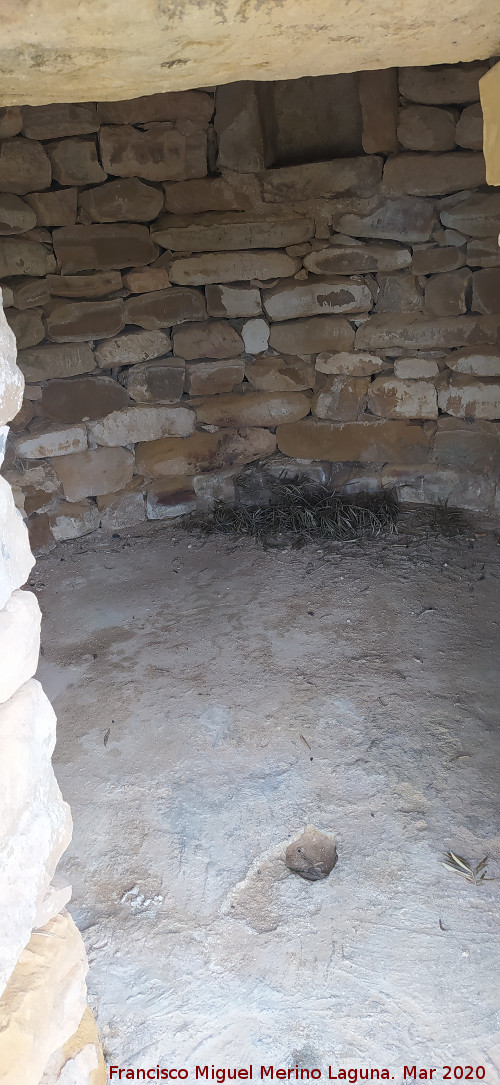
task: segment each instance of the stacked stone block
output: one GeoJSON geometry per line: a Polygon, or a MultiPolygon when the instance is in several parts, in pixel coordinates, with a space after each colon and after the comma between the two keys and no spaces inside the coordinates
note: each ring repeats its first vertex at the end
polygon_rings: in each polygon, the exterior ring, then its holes
{"type": "Polygon", "coordinates": [[[246,464],[268,457],[322,462],[325,477],[345,488],[394,484],[403,500],[438,500],[485,511],[499,510],[500,408],[500,193],[485,184],[478,82],[490,65],[481,63],[360,73],[362,156],[266,169],[265,135],[254,84],[150,96],[126,102],[9,109],[7,135],[0,145],[0,272],[7,318],[15,334],[27,390],[7,456],[7,473],[37,549],[102,527],[112,531],[147,518],[170,518],[222,493],[231,496],[231,478],[246,464]]]}

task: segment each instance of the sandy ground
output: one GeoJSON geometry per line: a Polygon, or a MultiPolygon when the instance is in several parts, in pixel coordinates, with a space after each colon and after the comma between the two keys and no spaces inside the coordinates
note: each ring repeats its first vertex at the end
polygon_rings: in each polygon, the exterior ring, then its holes
{"type": "Polygon", "coordinates": [[[455,539],[400,536],[387,540],[337,545],[328,556],[316,549],[261,551],[253,541],[199,540],[174,527],[153,526],[141,534],[79,540],[38,561],[32,580],[44,613],[41,678],[60,719],[55,771],[74,816],[74,838],[59,873],[73,884],[72,912],[83,933],[90,959],[89,998],[96,1010],[107,1061],[121,1067],[186,1066],[193,1081],[196,1065],[247,1066],[318,1067],[324,1077],[342,1067],[384,1067],[401,1083],[405,1064],[440,1068],[485,1065],[487,1082],[500,1081],[498,880],[472,886],[439,864],[449,847],[475,862],[489,855],[488,874],[500,875],[500,832],[497,801],[499,676],[496,667],[500,589],[500,549],[496,535],[455,539]],[[338,838],[339,862],[328,879],[311,884],[286,870],[284,849],[310,823],[338,838]]]}

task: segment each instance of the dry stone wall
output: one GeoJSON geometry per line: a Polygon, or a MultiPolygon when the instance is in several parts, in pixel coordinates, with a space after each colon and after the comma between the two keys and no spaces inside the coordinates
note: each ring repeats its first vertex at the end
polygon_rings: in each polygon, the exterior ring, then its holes
{"type": "Polygon", "coordinates": [[[26,392],[7,451],[6,473],[37,550],[102,527],[110,532],[142,520],[174,517],[218,496],[232,497],[234,477],[243,466],[266,457],[292,471],[319,460],[323,477],[348,490],[394,485],[403,501],[437,501],[488,512],[500,511],[500,255],[497,242],[500,220],[500,191],[486,185],[478,81],[489,68],[488,61],[460,65],[360,73],[358,79],[363,153],[356,157],[267,168],[272,137],[255,84],[155,95],[126,102],[11,108],[0,112],[0,275],[7,319],[16,336],[26,392]]]}

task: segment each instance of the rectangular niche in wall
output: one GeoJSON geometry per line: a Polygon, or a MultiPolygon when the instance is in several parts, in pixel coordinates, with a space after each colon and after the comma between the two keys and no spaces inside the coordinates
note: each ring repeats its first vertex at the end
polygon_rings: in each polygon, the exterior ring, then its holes
{"type": "Polygon", "coordinates": [[[359,95],[359,73],[350,73],[329,76],[314,77],[259,84],[257,90],[264,140],[266,167],[277,167],[362,155],[362,119],[359,95]]]}

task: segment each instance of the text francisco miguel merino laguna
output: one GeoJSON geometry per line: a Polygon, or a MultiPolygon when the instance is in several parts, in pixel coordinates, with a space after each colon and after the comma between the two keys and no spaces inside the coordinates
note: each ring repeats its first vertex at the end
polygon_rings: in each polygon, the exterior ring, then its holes
{"type": "MultiPolygon", "coordinates": [[[[240,1080],[245,1079],[299,1081],[315,1080],[322,1079],[349,1082],[353,1085],[359,1080],[389,1080],[392,1076],[388,1069],[349,1069],[328,1067],[328,1075],[317,1068],[311,1069],[301,1068],[297,1065],[291,1068],[282,1068],[271,1065],[255,1067],[251,1065],[246,1068],[220,1068],[212,1066],[196,1066],[194,1075],[184,1068],[163,1068],[158,1065],[150,1068],[121,1068],[117,1066],[109,1066],[109,1080],[155,1081],[168,1079],[183,1080],[194,1076],[195,1080],[215,1081],[222,1085],[227,1080],[240,1080]]],[[[409,1077],[416,1077],[410,1071],[409,1077]]]]}

